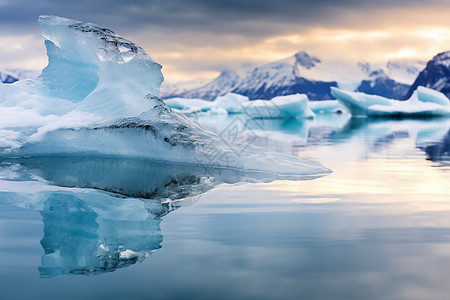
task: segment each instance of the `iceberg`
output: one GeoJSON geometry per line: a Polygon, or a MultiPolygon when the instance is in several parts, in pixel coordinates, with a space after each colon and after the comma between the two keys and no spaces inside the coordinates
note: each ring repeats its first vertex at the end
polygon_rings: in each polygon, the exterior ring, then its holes
{"type": "Polygon", "coordinates": [[[221,113],[230,114],[234,114],[243,113],[243,104],[249,102],[249,98],[245,96],[233,93],[228,93],[222,96],[218,96],[214,101],[210,101],[199,99],[176,98],[172,98],[165,100],[166,105],[172,108],[179,110],[186,114],[192,113],[203,112],[221,113]]]}
{"type": "Polygon", "coordinates": [[[332,93],[344,107],[349,110],[352,115],[359,116],[379,116],[383,117],[396,116],[450,116],[450,101],[445,95],[437,91],[421,86],[420,85],[408,100],[402,101],[390,99],[375,95],[370,95],[358,92],[351,92],[332,87],[332,93]]]}
{"type": "Polygon", "coordinates": [[[246,113],[252,118],[310,118],[314,117],[314,114],[309,107],[308,101],[308,97],[304,94],[294,94],[292,95],[275,97],[270,100],[256,100],[252,101],[244,107],[246,113]]]}
{"type": "MultiPolygon", "coordinates": [[[[297,176],[314,178],[328,174],[330,170],[318,163],[302,160],[296,157],[268,152],[248,144],[240,144],[237,134],[230,129],[230,134],[226,139],[213,133],[171,109],[158,96],[163,77],[160,64],[156,62],[140,47],[109,30],[93,24],[52,16],[40,16],[39,22],[47,50],[48,64],[39,77],[7,85],[0,85],[0,157],[69,156],[96,156],[141,159],[192,165],[202,165],[250,171],[268,172],[281,176],[297,176]]],[[[246,101],[244,97],[228,96],[218,102],[225,106],[246,101]]]]}
{"type": "Polygon", "coordinates": [[[236,113],[242,113],[243,111],[243,107],[245,104],[249,102],[249,98],[245,96],[233,93],[228,93],[228,94],[221,96],[217,97],[214,101],[213,103],[215,107],[224,109],[226,111],[231,114],[236,113]]]}
{"type": "Polygon", "coordinates": [[[166,99],[165,103],[171,108],[179,110],[185,114],[204,112],[209,112],[213,114],[233,114],[246,113],[250,118],[261,119],[265,119],[269,118],[274,119],[283,118],[287,119],[294,118],[309,118],[314,117],[314,111],[321,113],[334,113],[342,110],[342,106],[336,101],[315,101],[318,102],[325,102],[322,104],[318,104],[309,101],[307,95],[303,94],[295,94],[284,96],[278,96],[268,100],[252,100],[250,101],[248,97],[232,93],[225,94],[227,95],[217,97],[214,101],[208,101],[200,99],[176,98],[166,99]]]}
{"type": "Polygon", "coordinates": [[[205,100],[199,99],[190,99],[182,98],[176,97],[178,98],[172,98],[164,100],[165,103],[168,107],[182,111],[183,113],[187,113],[204,112],[210,111],[213,106],[213,102],[205,100]]]}
{"type": "Polygon", "coordinates": [[[338,113],[342,113],[346,111],[344,107],[336,100],[320,100],[316,101],[309,101],[309,106],[311,110],[312,110],[314,114],[321,114],[338,113]]]}

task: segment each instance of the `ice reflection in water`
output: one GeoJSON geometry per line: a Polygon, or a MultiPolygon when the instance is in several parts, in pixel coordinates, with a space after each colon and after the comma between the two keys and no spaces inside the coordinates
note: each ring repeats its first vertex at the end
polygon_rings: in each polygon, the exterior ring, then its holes
{"type": "MultiPolygon", "coordinates": [[[[444,118],[387,119],[381,118],[353,118],[348,114],[319,114],[312,120],[307,119],[271,120],[260,120],[248,119],[241,115],[221,115],[217,116],[205,114],[198,114],[191,117],[209,129],[217,133],[222,132],[234,118],[242,118],[240,131],[242,135],[254,144],[276,151],[297,155],[307,153],[311,148],[313,153],[319,147],[327,147],[340,144],[349,145],[359,140],[358,150],[360,150],[363,156],[377,151],[396,141],[409,139],[414,141],[415,148],[425,151],[430,160],[443,163],[449,160],[450,118],[444,118]]],[[[311,157],[326,164],[326,157],[314,155],[311,157]]]]}
{"type": "Polygon", "coordinates": [[[68,274],[80,274],[91,275],[112,271],[141,261],[153,251],[160,248],[163,239],[160,228],[161,217],[182,204],[172,204],[172,201],[185,199],[197,195],[211,188],[215,185],[213,176],[201,176],[198,170],[193,173],[178,166],[168,166],[141,161],[137,161],[97,158],[73,158],[55,157],[53,158],[36,158],[3,160],[0,165],[1,203],[39,210],[42,216],[44,225],[44,236],[40,242],[45,252],[39,270],[42,277],[52,277],[68,274]]]}
{"type": "MultiPolygon", "coordinates": [[[[72,194],[52,193],[44,202],[40,210],[44,225],[44,236],[40,242],[46,254],[42,257],[42,263],[39,270],[42,277],[54,277],[67,274],[75,274],[92,275],[112,271],[141,261],[153,251],[161,247],[162,237],[160,226],[161,220],[149,213],[147,218],[128,218],[117,215],[113,218],[104,215],[102,209],[86,202],[72,194]]],[[[161,205],[160,210],[166,210],[161,205]]],[[[112,201],[105,197],[105,201],[112,201]]]]}
{"type": "Polygon", "coordinates": [[[44,234],[41,244],[45,252],[39,270],[42,277],[54,277],[67,274],[93,275],[112,271],[141,261],[153,251],[160,248],[163,239],[160,227],[161,217],[182,206],[193,204],[200,195],[222,183],[237,183],[242,181],[267,182],[276,179],[273,175],[204,167],[157,163],[148,161],[106,158],[54,157],[36,157],[38,158],[5,159],[0,162],[0,204],[9,204],[40,211],[43,218],[44,234]]]}

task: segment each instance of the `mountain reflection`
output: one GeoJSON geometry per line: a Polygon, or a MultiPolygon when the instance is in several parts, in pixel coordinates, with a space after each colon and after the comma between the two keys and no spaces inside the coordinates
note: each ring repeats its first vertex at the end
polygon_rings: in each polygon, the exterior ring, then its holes
{"type": "Polygon", "coordinates": [[[443,165],[450,166],[450,129],[448,132],[440,142],[436,143],[432,143],[426,144],[419,146],[419,148],[426,152],[427,156],[428,159],[435,162],[439,162],[443,164],[443,165]]]}
{"type": "MultiPolygon", "coordinates": [[[[357,144],[353,147],[362,150],[362,156],[372,153],[378,153],[382,149],[394,146],[396,142],[409,141],[414,141],[415,147],[425,152],[429,160],[437,162],[444,166],[450,164],[450,122],[449,118],[395,118],[391,119],[381,118],[364,118],[352,117],[348,114],[317,114],[314,119],[268,119],[256,120],[234,115],[223,116],[199,115],[195,116],[197,122],[219,134],[225,130],[229,124],[233,122],[240,125],[239,131],[247,138],[247,142],[275,151],[286,153],[296,156],[305,157],[301,151],[318,147],[324,147],[357,144]],[[242,122],[234,122],[235,118],[242,122]]],[[[408,145],[405,151],[411,150],[408,145]]],[[[319,162],[324,160],[318,157],[319,162]]],[[[359,160],[362,157],[354,157],[359,160]]]]}
{"type": "Polygon", "coordinates": [[[395,141],[403,139],[410,139],[414,140],[416,148],[426,152],[426,159],[439,163],[443,166],[450,165],[450,121],[446,118],[439,118],[396,120],[385,120],[365,118],[351,118],[344,127],[333,136],[333,140],[339,142],[344,142],[356,137],[364,137],[366,143],[369,147],[368,152],[377,152],[381,149],[387,147],[395,141]]]}
{"type": "MultiPolygon", "coordinates": [[[[297,143],[290,146],[293,148],[307,148],[311,146],[326,146],[330,144],[335,145],[351,145],[358,144],[357,148],[360,148],[365,154],[372,153],[380,153],[381,150],[394,146],[396,142],[406,141],[406,146],[402,149],[396,149],[397,154],[409,155],[410,147],[409,141],[413,141],[415,148],[419,149],[425,152],[427,160],[437,162],[442,166],[450,166],[450,120],[446,118],[385,119],[377,118],[349,118],[345,120],[345,116],[337,116],[346,121],[341,123],[337,122],[331,123],[324,122],[319,117],[319,122],[315,123],[303,123],[304,128],[296,132],[291,132],[291,127],[287,127],[284,131],[286,133],[284,143],[288,143],[290,135],[294,142],[299,136],[306,140],[302,143],[297,143]],[[308,133],[306,138],[304,138],[305,129],[308,133]]],[[[290,151],[286,147],[283,151],[290,151]]],[[[283,148],[279,144],[277,148],[283,148]]]]}
{"type": "Polygon", "coordinates": [[[238,171],[190,166],[175,165],[136,160],[99,158],[39,157],[39,158],[7,159],[0,161],[0,204],[11,204],[16,206],[41,211],[44,227],[44,235],[41,241],[44,252],[39,269],[41,277],[54,277],[73,274],[94,275],[113,271],[142,261],[150,254],[161,247],[163,238],[160,227],[162,217],[177,208],[191,204],[203,193],[222,183],[235,183],[241,181],[271,181],[266,175],[248,174],[238,171]]]}

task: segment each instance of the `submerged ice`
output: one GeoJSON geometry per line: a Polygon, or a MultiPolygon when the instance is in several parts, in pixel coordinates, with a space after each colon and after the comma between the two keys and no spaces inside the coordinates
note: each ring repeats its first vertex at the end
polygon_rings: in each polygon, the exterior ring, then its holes
{"type": "MultiPolygon", "coordinates": [[[[74,156],[108,156],[150,159],[160,161],[262,171],[282,175],[319,176],[329,173],[328,169],[317,163],[304,161],[291,156],[271,153],[249,145],[237,146],[236,142],[217,135],[169,108],[159,97],[159,89],[163,79],[160,65],[151,59],[142,48],[129,41],[118,36],[112,31],[93,24],[52,16],[40,16],[39,22],[45,41],[49,63],[38,78],[0,86],[0,156],[8,157],[69,155],[74,156]]],[[[234,105],[230,101],[241,101],[242,99],[223,99],[223,105],[234,105]]]]}

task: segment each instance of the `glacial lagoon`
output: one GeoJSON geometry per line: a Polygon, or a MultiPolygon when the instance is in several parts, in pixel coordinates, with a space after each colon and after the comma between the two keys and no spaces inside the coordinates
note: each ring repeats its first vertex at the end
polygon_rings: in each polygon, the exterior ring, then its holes
{"type": "MultiPolygon", "coordinates": [[[[294,120],[254,120],[241,115],[194,114],[189,117],[235,145],[251,145],[321,163],[332,170],[332,174],[313,180],[267,180],[237,171],[158,163],[148,161],[94,157],[43,157],[1,160],[0,169],[0,299],[231,299],[445,299],[450,291],[447,278],[450,274],[450,120],[446,118],[392,120],[388,119],[352,118],[347,114],[318,114],[314,119],[294,120]]],[[[244,149],[233,149],[237,156],[244,149]]]]}

